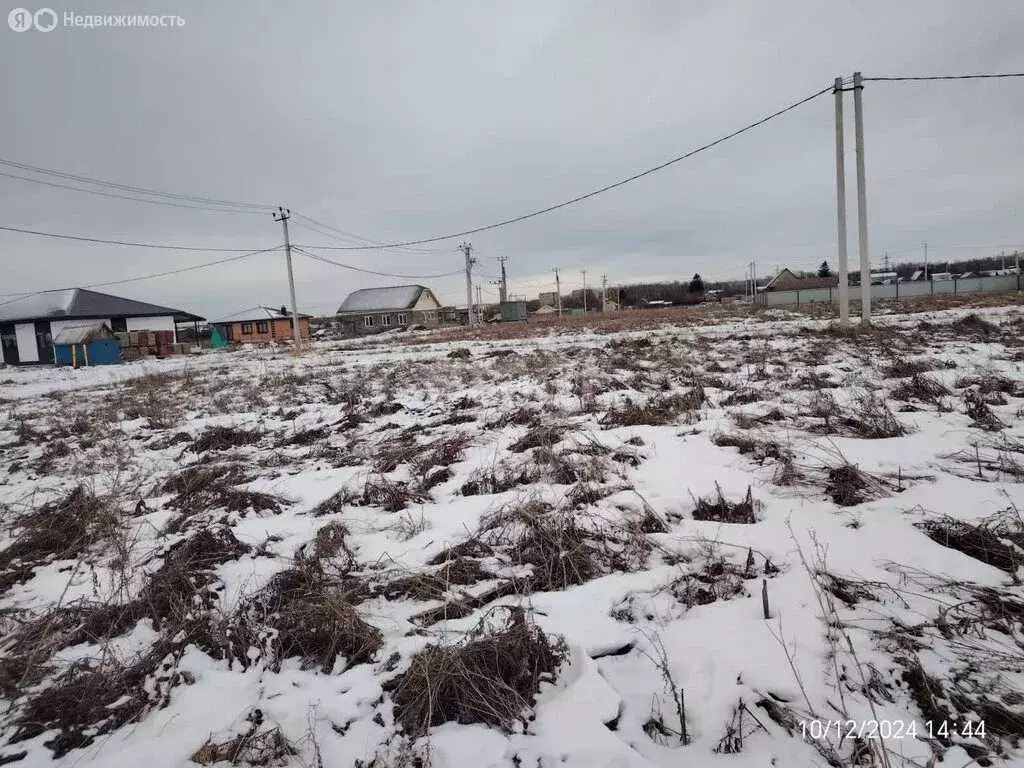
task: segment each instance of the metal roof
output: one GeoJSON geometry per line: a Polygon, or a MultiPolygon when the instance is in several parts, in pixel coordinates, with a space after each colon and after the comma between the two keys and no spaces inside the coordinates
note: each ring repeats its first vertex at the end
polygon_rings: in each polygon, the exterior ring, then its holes
{"type": "Polygon", "coordinates": [[[426,287],[419,285],[406,285],[389,287],[360,289],[353,292],[347,297],[339,309],[338,314],[347,313],[398,310],[404,310],[411,309],[418,301],[424,291],[430,291],[426,287]]]}
{"type": "Polygon", "coordinates": [[[72,319],[100,319],[116,317],[138,317],[173,316],[176,321],[203,320],[202,317],[176,309],[120,297],[82,288],[43,291],[0,303],[0,322],[25,322],[39,320],[72,319]]]}
{"type": "Polygon", "coordinates": [[[75,326],[70,326],[62,329],[52,341],[55,346],[65,345],[84,344],[97,339],[104,339],[113,338],[113,333],[104,323],[96,323],[87,325],[75,326]]]}
{"type": "MultiPolygon", "coordinates": [[[[270,320],[282,319],[286,320],[291,318],[291,312],[281,313],[280,309],[276,309],[260,306],[241,311],[212,321],[211,322],[215,324],[224,324],[238,322],[260,322],[270,320]]],[[[300,312],[298,315],[301,318],[309,318],[312,316],[300,312]]]]}

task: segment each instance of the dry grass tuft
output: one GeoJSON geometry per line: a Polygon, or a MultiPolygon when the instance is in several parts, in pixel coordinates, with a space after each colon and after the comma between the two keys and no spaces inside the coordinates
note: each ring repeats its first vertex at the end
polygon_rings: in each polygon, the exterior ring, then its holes
{"type": "Polygon", "coordinates": [[[124,517],[107,499],[97,496],[82,486],[78,486],[61,499],[49,502],[36,509],[14,517],[9,525],[18,531],[12,543],[0,552],[0,594],[16,583],[22,583],[31,578],[35,567],[56,560],[79,558],[101,543],[114,541],[123,529],[124,517]]]}
{"type": "Polygon", "coordinates": [[[918,376],[921,374],[934,370],[939,366],[936,361],[925,358],[899,358],[884,366],[881,370],[883,378],[906,378],[918,376]]]}
{"type": "Polygon", "coordinates": [[[970,388],[964,394],[964,400],[968,417],[972,419],[975,426],[986,431],[994,432],[1004,429],[1007,425],[999,419],[984,400],[980,393],[970,388]]]}
{"type": "Polygon", "coordinates": [[[405,435],[400,438],[391,440],[386,440],[377,446],[376,453],[373,460],[374,470],[379,473],[384,474],[392,472],[401,465],[409,463],[416,459],[423,452],[424,448],[420,446],[412,435],[405,435]]]}
{"type": "Polygon", "coordinates": [[[549,448],[562,440],[567,430],[565,427],[556,425],[542,425],[530,428],[525,434],[509,446],[509,450],[514,453],[521,453],[534,448],[547,447],[549,448]]]}
{"type": "Polygon", "coordinates": [[[488,467],[480,467],[473,471],[460,489],[460,493],[465,496],[499,494],[519,486],[529,484],[537,481],[541,475],[540,467],[536,463],[530,462],[499,461],[488,467]]]}
{"type": "Polygon", "coordinates": [[[1024,553],[1007,543],[994,531],[985,525],[977,526],[948,516],[927,521],[918,525],[933,541],[945,547],[951,548],[1012,575],[1024,561],[1024,553]]]}
{"type": "Polygon", "coordinates": [[[167,526],[167,531],[173,533],[184,529],[192,518],[206,515],[211,509],[223,509],[241,514],[251,510],[258,513],[265,512],[280,514],[287,499],[277,495],[233,487],[238,483],[246,482],[247,478],[239,466],[228,464],[189,467],[170,477],[163,485],[164,492],[175,492],[176,496],[169,501],[167,507],[180,510],[181,515],[167,526]]]}
{"type": "Polygon", "coordinates": [[[600,421],[601,425],[609,428],[647,425],[658,426],[670,424],[682,413],[699,409],[705,403],[706,399],[703,387],[698,385],[685,393],[652,398],[642,405],[638,404],[627,398],[622,406],[611,408],[600,421]]]}
{"type": "Polygon", "coordinates": [[[873,480],[869,475],[853,465],[847,463],[828,470],[826,486],[825,490],[837,505],[845,507],[856,505],[876,497],[872,491],[875,487],[873,480]]]}
{"type": "Polygon", "coordinates": [[[299,560],[294,568],[278,573],[250,605],[238,622],[244,630],[247,621],[256,625],[263,619],[277,632],[273,642],[273,669],[279,669],[281,659],[299,657],[308,666],[321,667],[327,674],[331,672],[339,655],[345,657],[348,666],[370,662],[382,645],[382,633],[360,617],[353,604],[365,595],[365,585],[351,577],[328,575],[318,561],[299,560]]]}
{"type": "Polygon", "coordinates": [[[191,756],[190,761],[202,765],[212,765],[225,762],[232,765],[269,766],[286,766],[289,762],[289,758],[299,754],[278,727],[261,730],[255,721],[248,731],[224,742],[218,743],[209,740],[191,756]]]}
{"type": "Polygon", "coordinates": [[[381,589],[381,593],[389,600],[406,597],[418,600],[444,600],[452,586],[467,586],[494,578],[491,574],[484,570],[478,561],[467,557],[461,557],[445,562],[441,568],[433,572],[415,573],[392,580],[381,589]]]}
{"type": "Polygon", "coordinates": [[[402,481],[392,481],[382,476],[371,476],[367,478],[361,498],[361,503],[370,506],[377,506],[389,512],[398,512],[407,508],[410,504],[427,502],[428,498],[425,492],[414,484],[402,481]]]}
{"type": "Polygon", "coordinates": [[[331,521],[317,531],[313,544],[313,557],[319,560],[336,558],[340,552],[345,552],[345,569],[349,569],[355,565],[355,556],[345,540],[349,533],[346,526],[341,521],[331,521]]]}
{"type": "Polygon", "coordinates": [[[999,335],[999,327],[991,322],[984,319],[976,313],[971,313],[951,323],[951,328],[959,334],[978,339],[986,340],[993,336],[999,335]]]}
{"type": "Polygon", "coordinates": [[[923,374],[914,374],[907,380],[903,381],[891,391],[894,399],[908,402],[917,401],[938,405],[942,404],[939,398],[950,394],[950,390],[941,383],[933,378],[923,374]]]}
{"type": "Polygon", "coordinates": [[[175,668],[183,646],[161,641],[146,654],[129,661],[122,661],[109,656],[97,664],[86,661],[76,663],[56,678],[48,687],[30,693],[13,720],[15,730],[9,742],[16,743],[30,739],[49,731],[56,731],[55,735],[44,743],[58,759],[73,750],[91,745],[97,738],[131,722],[137,722],[152,708],[166,705],[172,687],[183,682],[191,682],[190,676],[178,673],[175,668]]]}
{"type": "Polygon", "coordinates": [[[245,430],[227,426],[214,426],[208,428],[195,439],[189,449],[196,453],[203,453],[209,451],[222,451],[255,444],[261,436],[260,432],[253,430],[245,430]]]}
{"type": "Polygon", "coordinates": [[[726,523],[753,524],[757,522],[755,511],[755,503],[752,496],[752,490],[749,485],[745,498],[738,502],[730,502],[725,498],[720,485],[716,482],[716,495],[710,499],[700,498],[696,499],[696,506],[692,514],[694,520],[726,523]]]}
{"type": "Polygon", "coordinates": [[[426,735],[430,728],[448,722],[467,724],[479,723],[509,730],[526,715],[542,682],[553,680],[557,670],[568,654],[563,641],[553,641],[527,619],[522,608],[511,608],[511,615],[505,627],[488,631],[479,627],[461,643],[449,645],[429,645],[413,657],[410,668],[394,682],[395,720],[410,739],[426,735]]]}

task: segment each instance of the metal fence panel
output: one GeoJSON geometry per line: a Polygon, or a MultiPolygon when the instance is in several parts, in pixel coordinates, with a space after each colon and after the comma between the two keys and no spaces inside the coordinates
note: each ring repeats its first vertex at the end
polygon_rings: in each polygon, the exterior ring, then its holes
{"type": "MultiPolygon", "coordinates": [[[[923,281],[884,285],[873,285],[871,291],[872,299],[908,298],[929,295],[953,294],[982,292],[995,293],[1021,290],[1022,285],[1019,276],[1015,275],[983,277],[953,280],[923,281]]],[[[834,303],[838,302],[838,288],[826,289],[768,292],[757,295],[757,303],[764,306],[804,305],[814,302],[834,303]]],[[[850,286],[850,302],[859,302],[860,294],[859,286],[850,286]]]]}

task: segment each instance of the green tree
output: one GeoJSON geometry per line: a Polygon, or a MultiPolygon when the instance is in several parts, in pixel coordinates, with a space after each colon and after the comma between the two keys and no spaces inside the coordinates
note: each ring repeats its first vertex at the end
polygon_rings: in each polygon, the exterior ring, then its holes
{"type": "Polygon", "coordinates": [[[831,277],[832,273],[828,264],[827,261],[823,261],[819,267],[817,273],[818,277],[831,277]]]}
{"type": "Polygon", "coordinates": [[[699,274],[695,274],[692,280],[690,281],[688,290],[692,293],[703,293],[705,289],[703,280],[699,274]]]}

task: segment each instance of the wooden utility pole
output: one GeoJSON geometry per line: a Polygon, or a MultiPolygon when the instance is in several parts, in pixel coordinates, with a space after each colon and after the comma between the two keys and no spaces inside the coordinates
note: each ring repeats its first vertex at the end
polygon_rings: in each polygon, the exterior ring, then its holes
{"type": "Polygon", "coordinates": [[[606,307],[607,297],[607,274],[602,274],[602,304],[601,309],[602,313],[607,311],[606,307]]]}
{"type": "Polygon", "coordinates": [[[583,310],[585,314],[587,311],[587,300],[586,277],[587,269],[581,269],[581,271],[583,282],[583,310]]]}
{"type": "Polygon", "coordinates": [[[275,221],[280,221],[283,226],[284,240],[291,306],[292,310],[292,319],[294,342],[294,351],[296,355],[301,353],[301,335],[297,309],[289,235],[288,226],[288,221],[290,217],[290,209],[284,209],[279,206],[278,213],[273,214],[275,221]]]}
{"type": "Polygon", "coordinates": [[[551,269],[554,272],[556,280],[557,308],[558,316],[562,317],[562,299],[560,289],[560,278],[559,276],[560,268],[556,267],[551,269]]]}
{"type": "Polygon", "coordinates": [[[472,272],[472,267],[476,260],[471,256],[472,250],[472,245],[467,242],[463,242],[459,247],[463,252],[465,256],[465,266],[467,301],[467,325],[470,326],[476,325],[474,314],[472,272]]]}

